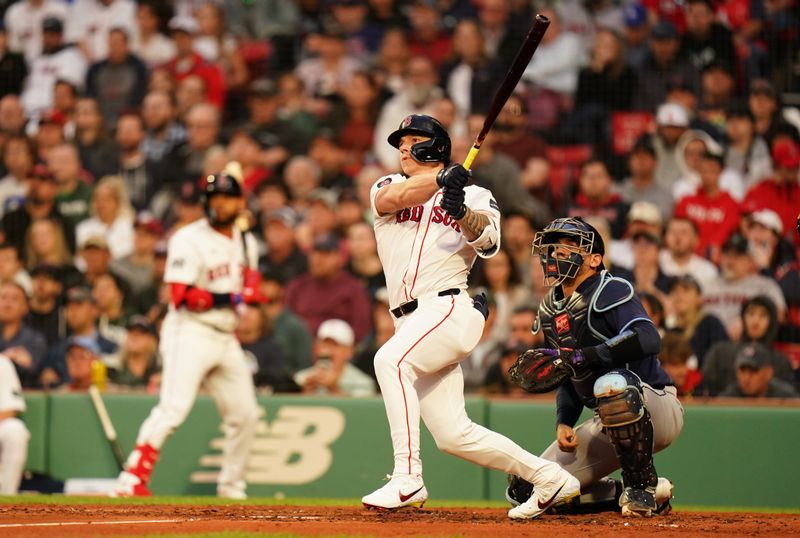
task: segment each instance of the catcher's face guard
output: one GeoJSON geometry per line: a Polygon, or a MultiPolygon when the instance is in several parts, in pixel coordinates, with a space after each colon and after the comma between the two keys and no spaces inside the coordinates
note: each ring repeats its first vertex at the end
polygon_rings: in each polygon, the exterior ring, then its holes
{"type": "Polygon", "coordinates": [[[567,279],[576,277],[584,263],[585,256],[589,255],[593,240],[593,232],[579,232],[549,231],[545,230],[536,233],[533,243],[532,253],[538,256],[544,272],[544,286],[551,287],[561,284],[567,279]]]}

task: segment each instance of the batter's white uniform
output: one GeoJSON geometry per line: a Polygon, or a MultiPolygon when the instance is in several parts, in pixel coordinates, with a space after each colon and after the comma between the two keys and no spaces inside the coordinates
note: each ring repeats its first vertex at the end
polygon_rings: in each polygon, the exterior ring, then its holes
{"type": "MultiPolygon", "coordinates": [[[[142,425],[137,438],[137,445],[148,444],[159,450],[167,438],[185,419],[193,404],[200,386],[203,381],[216,403],[223,421],[225,436],[222,467],[218,482],[218,495],[229,496],[243,494],[246,486],[245,471],[259,415],[251,373],[248,369],[244,353],[233,332],[238,322],[238,316],[233,308],[215,308],[199,314],[171,306],[161,328],[160,345],[163,367],[159,402],[142,425]]],[[[168,246],[165,282],[186,284],[218,294],[241,293],[244,258],[241,235],[235,228],[232,239],[214,230],[205,218],[178,230],[170,240],[168,246]]],[[[249,255],[248,266],[255,267],[257,246],[251,234],[246,234],[249,255]]]]}
{"type": "Polygon", "coordinates": [[[440,189],[424,204],[381,217],[375,209],[375,198],[380,188],[407,181],[405,176],[397,174],[380,178],[370,189],[378,251],[386,277],[391,309],[409,301],[418,300],[417,310],[395,319],[395,333],[375,355],[375,369],[384,400],[394,448],[394,474],[422,474],[419,452],[419,418],[423,418],[439,449],[480,465],[514,474],[519,474],[539,483],[556,479],[561,471],[559,466],[530,454],[507,438],[471,421],[465,411],[463,376],[459,360],[474,348],[482,333],[485,321],[466,292],[468,273],[477,255],[488,259],[496,253],[500,243],[500,212],[489,191],[477,186],[465,186],[465,204],[471,209],[488,215],[491,223],[475,241],[467,242],[456,221],[439,206],[442,194],[440,189]],[[439,296],[438,292],[459,289],[459,294],[439,296]]]}
{"type": "MultiPolygon", "coordinates": [[[[27,451],[30,434],[24,423],[15,416],[0,420],[0,495],[13,495],[17,493],[27,458],[27,451]]],[[[26,408],[22,393],[21,385],[12,361],[4,355],[0,355],[0,412],[11,411],[18,413],[24,412],[26,408]]]]}

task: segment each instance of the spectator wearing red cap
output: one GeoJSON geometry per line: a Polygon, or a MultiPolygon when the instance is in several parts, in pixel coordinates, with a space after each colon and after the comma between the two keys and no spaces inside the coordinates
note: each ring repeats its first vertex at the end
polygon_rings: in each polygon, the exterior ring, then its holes
{"type": "Polygon", "coordinates": [[[65,142],[65,126],[67,122],[67,118],[63,112],[57,109],[53,109],[43,112],[39,118],[38,129],[35,133],[35,143],[37,150],[37,161],[49,162],[50,158],[50,151],[55,147],[65,142]]]}
{"type": "Polygon", "coordinates": [[[723,163],[721,155],[706,152],[701,159],[698,170],[700,176],[701,184],[696,194],[682,198],[677,204],[674,216],[688,218],[694,222],[698,229],[699,239],[696,250],[697,254],[708,257],[715,262],[718,258],[720,248],[728,237],[737,230],[741,216],[741,210],[739,204],[726,192],[720,189],[720,178],[723,168],[723,163]]]}
{"type": "Polygon", "coordinates": [[[797,212],[800,207],[800,145],[792,139],[786,137],[776,138],[772,148],[772,156],[774,172],[773,176],[762,181],[749,190],[743,203],[743,207],[746,212],[752,212],[762,209],[772,209],[780,216],[783,227],[783,235],[796,245],[800,244],[797,236],[791,232],[795,227],[797,212]]]}

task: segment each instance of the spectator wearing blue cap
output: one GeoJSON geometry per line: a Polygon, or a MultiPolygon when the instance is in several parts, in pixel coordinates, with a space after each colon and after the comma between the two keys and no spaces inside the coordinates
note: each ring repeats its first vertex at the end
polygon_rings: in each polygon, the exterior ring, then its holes
{"type": "Polygon", "coordinates": [[[623,35],[625,46],[626,60],[628,65],[638,70],[642,67],[646,56],[649,49],[648,44],[648,39],[650,31],[646,8],[641,3],[633,3],[626,5],[623,9],[624,28],[623,35]]]}

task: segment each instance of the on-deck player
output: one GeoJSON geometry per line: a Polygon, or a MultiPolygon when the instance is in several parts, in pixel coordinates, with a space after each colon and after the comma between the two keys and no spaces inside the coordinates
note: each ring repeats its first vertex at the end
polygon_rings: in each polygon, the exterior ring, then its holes
{"type": "Polygon", "coordinates": [[[30,434],[24,423],[16,416],[26,409],[19,378],[12,361],[0,353],[0,495],[13,495],[17,493],[27,458],[28,445],[30,434]]]}
{"type": "Polygon", "coordinates": [[[378,178],[370,191],[379,255],[385,272],[396,333],[378,350],[374,361],[390,427],[394,453],[394,470],[387,484],[361,499],[368,508],[391,509],[422,505],[429,497],[422,478],[419,442],[419,421],[421,416],[441,450],[486,467],[522,475],[537,485],[535,494],[522,506],[509,511],[510,518],[535,518],[552,505],[579,495],[579,482],[557,464],[532,455],[507,438],[471,421],[465,411],[462,371],[458,360],[476,345],[485,323],[485,298],[470,299],[466,292],[468,273],[477,255],[488,259],[496,253],[500,243],[500,211],[489,190],[466,184],[471,174],[459,164],[449,166],[451,145],[449,135],[439,122],[427,115],[410,115],[387,140],[400,151],[401,173],[378,178]]]}
{"type": "Polygon", "coordinates": [[[171,285],[171,304],[160,333],[160,351],[163,358],[163,370],[159,402],[140,427],[136,444],[117,480],[116,496],[149,496],[148,484],[160,450],[168,436],[184,421],[194,402],[201,383],[205,384],[215,401],[223,421],[225,434],[222,467],[218,478],[217,493],[220,497],[242,499],[246,497],[245,471],[259,415],[253,382],[242,350],[234,334],[238,319],[236,308],[241,301],[256,302],[262,299],[259,290],[255,240],[250,234],[242,235],[235,223],[236,217],[244,210],[245,202],[241,183],[226,171],[206,177],[203,189],[207,217],[181,228],[169,241],[164,281],[171,285]],[[242,241],[248,241],[246,257],[242,241]]]}

